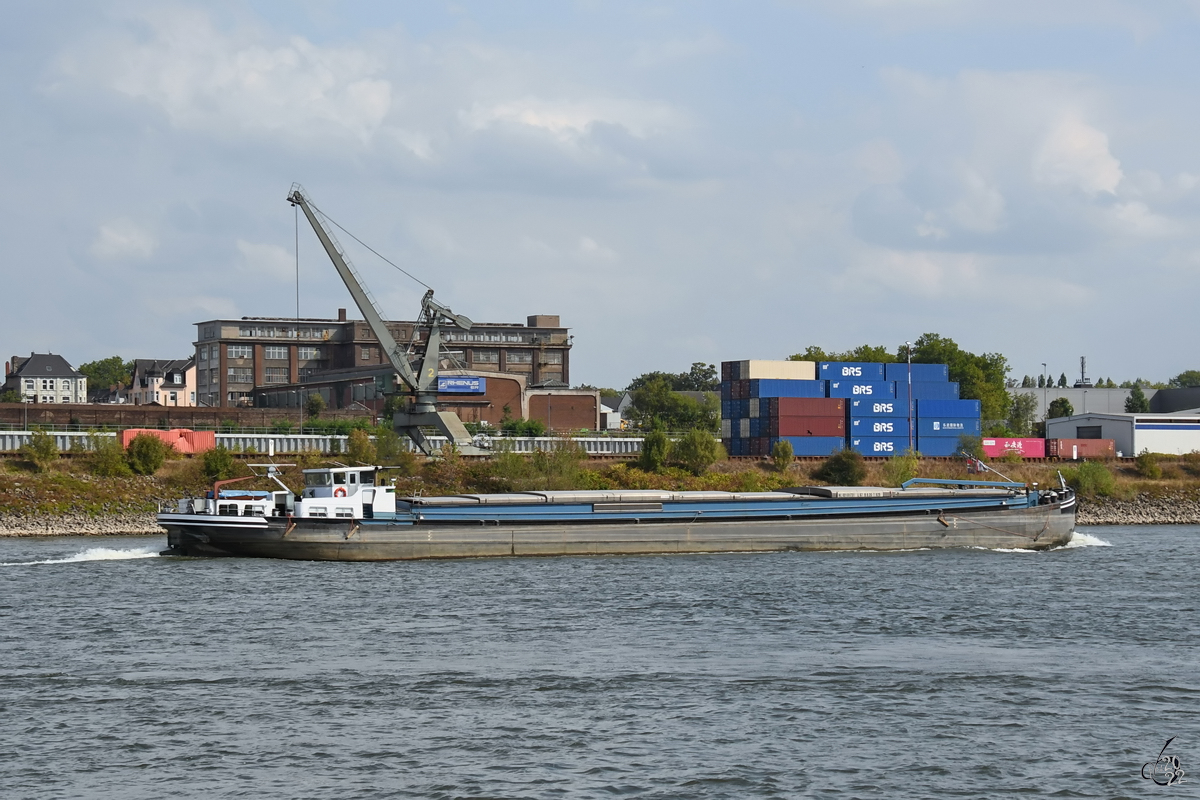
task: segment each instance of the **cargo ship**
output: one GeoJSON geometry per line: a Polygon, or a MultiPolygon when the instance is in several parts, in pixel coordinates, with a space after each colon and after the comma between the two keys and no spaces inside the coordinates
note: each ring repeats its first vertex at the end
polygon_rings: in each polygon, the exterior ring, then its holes
{"type": "Polygon", "coordinates": [[[899,488],[812,486],[769,492],[615,490],[611,491],[553,491],[397,497],[394,485],[379,479],[382,471],[368,467],[337,467],[304,470],[305,489],[296,495],[272,473],[281,490],[249,492],[224,488],[221,481],[204,497],[182,500],[156,517],[168,535],[168,556],[239,556],[332,561],[376,561],[484,557],[858,550],[905,550],[961,547],[1044,550],[1067,544],[1075,527],[1075,496],[1069,488],[1041,489],[1011,482],[914,479],[899,488]]]}

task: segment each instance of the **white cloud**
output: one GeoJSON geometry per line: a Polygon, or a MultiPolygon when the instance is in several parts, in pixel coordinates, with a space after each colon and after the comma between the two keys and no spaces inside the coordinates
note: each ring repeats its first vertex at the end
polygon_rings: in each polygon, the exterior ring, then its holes
{"type": "Polygon", "coordinates": [[[606,123],[622,127],[635,137],[642,138],[662,132],[678,123],[678,115],[666,104],[634,100],[614,99],[599,99],[583,101],[549,101],[532,97],[495,104],[477,103],[461,114],[462,121],[472,129],[481,130],[494,125],[507,123],[542,130],[563,141],[571,141],[587,133],[590,127],[597,123],[606,123]]]}
{"type": "Polygon", "coordinates": [[[296,266],[295,255],[281,246],[267,243],[253,243],[238,238],[236,245],[242,259],[242,266],[256,274],[277,279],[294,279],[296,266]]]}
{"type": "Polygon", "coordinates": [[[100,227],[96,238],[89,249],[93,256],[106,260],[141,260],[149,258],[155,251],[157,243],[151,234],[127,219],[119,219],[105,224],[100,227]]]}
{"type": "Polygon", "coordinates": [[[929,251],[917,251],[905,252],[872,248],[859,254],[855,264],[840,278],[834,282],[839,289],[874,294],[895,292],[930,298],[953,296],[964,297],[980,294],[985,287],[985,260],[978,255],[929,251]]]}
{"type": "Polygon", "coordinates": [[[97,81],[111,89],[159,108],[177,128],[202,131],[228,139],[244,134],[285,135],[288,140],[316,138],[331,132],[366,142],[381,125],[391,106],[391,83],[377,76],[383,63],[362,47],[321,47],[298,35],[276,45],[266,44],[260,31],[243,29],[227,32],[216,29],[206,12],[179,6],[152,7],[141,20],[149,34],[139,40],[110,35],[63,54],[59,64],[65,76],[86,83],[97,81]]]}
{"type": "Polygon", "coordinates": [[[578,259],[588,261],[611,261],[618,260],[619,256],[617,252],[600,244],[592,238],[587,236],[582,236],[573,255],[578,259]]]}
{"type": "Polygon", "coordinates": [[[690,39],[671,39],[663,41],[641,43],[637,48],[631,62],[636,67],[654,67],[714,55],[727,49],[727,45],[722,38],[712,32],[690,39]]]}
{"type": "Polygon", "coordinates": [[[1065,186],[1081,190],[1091,195],[1103,192],[1114,194],[1123,176],[1120,163],[1109,151],[1107,135],[1072,115],[1057,120],[1034,157],[1033,168],[1036,179],[1043,184],[1065,186]]]}

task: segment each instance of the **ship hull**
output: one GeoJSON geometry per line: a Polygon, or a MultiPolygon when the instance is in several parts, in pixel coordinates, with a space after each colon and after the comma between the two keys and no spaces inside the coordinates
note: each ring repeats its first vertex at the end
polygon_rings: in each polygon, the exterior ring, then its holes
{"type": "Polygon", "coordinates": [[[160,515],[159,522],[168,529],[169,552],[184,555],[222,555],[328,561],[379,561],[453,558],[855,550],[885,551],[969,547],[992,549],[1049,549],[1067,544],[1074,529],[1074,498],[1066,507],[1056,503],[1032,507],[942,512],[933,509],[913,513],[693,522],[636,520],[602,523],[465,523],[399,524],[376,520],[259,518],[238,525],[238,517],[212,524],[200,515],[160,515]]]}

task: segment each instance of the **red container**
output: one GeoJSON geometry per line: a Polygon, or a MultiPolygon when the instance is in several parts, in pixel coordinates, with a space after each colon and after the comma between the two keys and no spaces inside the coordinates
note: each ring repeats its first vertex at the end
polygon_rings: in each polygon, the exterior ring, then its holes
{"type": "Polygon", "coordinates": [[[841,398],[778,398],[772,406],[772,412],[773,416],[816,417],[844,417],[846,408],[846,400],[841,398]]]}
{"type": "Polygon", "coordinates": [[[770,436],[774,437],[783,436],[845,436],[845,418],[841,416],[781,416],[770,419],[769,424],[770,436]]]}
{"type": "Polygon", "coordinates": [[[1102,458],[1115,458],[1115,441],[1108,439],[1047,439],[1047,452],[1049,456],[1063,459],[1102,458]]]}
{"type": "Polygon", "coordinates": [[[982,440],[982,447],[985,454],[990,457],[1001,457],[1009,453],[1014,453],[1025,458],[1046,458],[1046,440],[1038,438],[984,438],[982,440]]]}

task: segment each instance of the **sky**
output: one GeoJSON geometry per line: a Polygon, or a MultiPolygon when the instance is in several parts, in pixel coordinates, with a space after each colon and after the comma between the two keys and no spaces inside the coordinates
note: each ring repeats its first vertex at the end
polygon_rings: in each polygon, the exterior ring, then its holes
{"type": "MultiPolygon", "coordinates": [[[[301,216],[299,227],[286,195],[295,181],[330,218],[434,289],[440,302],[480,322],[522,322],[531,314],[558,314],[574,336],[571,382],[619,388],[646,370],[685,371],[696,361],[785,358],[814,344],[833,351],[867,343],[896,347],[929,331],[950,337],[967,350],[1007,355],[1016,379],[1043,371],[1074,377],[1086,355],[1089,377],[1164,379],[1200,365],[1195,343],[1200,282],[1200,2],[901,0],[557,2],[77,2],[4,0],[0,44],[0,268],[3,279],[0,343],[4,356],[59,352],[75,365],[116,354],[129,359],[188,357],[200,320],[297,314],[297,240],[300,315],[330,318],[354,304],[301,216]]],[[[413,319],[425,289],[343,235],[339,236],[388,318],[413,319]]]]}

